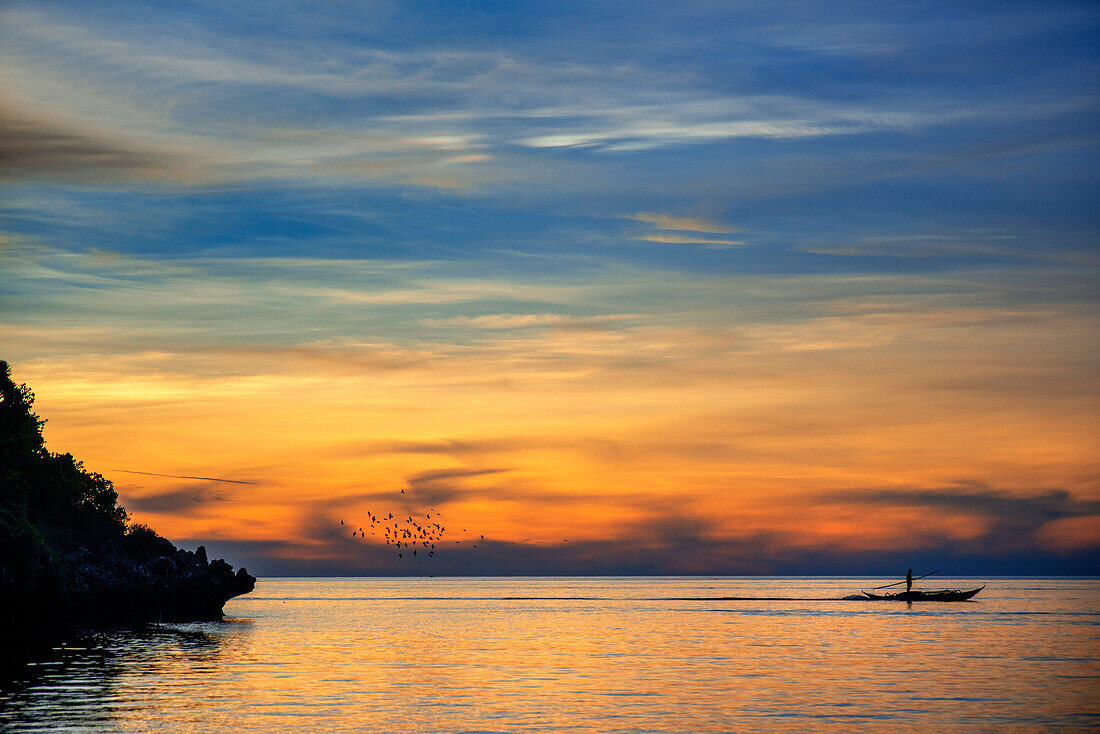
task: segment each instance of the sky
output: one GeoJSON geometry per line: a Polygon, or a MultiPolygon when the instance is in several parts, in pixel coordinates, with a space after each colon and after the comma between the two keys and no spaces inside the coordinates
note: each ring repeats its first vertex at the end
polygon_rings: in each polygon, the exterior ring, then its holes
{"type": "Polygon", "coordinates": [[[1098,309],[1100,209],[1100,7],[1090,2],[682,2],[244,3],[46,2],[0,4],[0,355],[35,393],[48,444],[111,479],[134,520],[262,575],[579,574],[904,574],[906,568],[971,574],[1100,573],[1100,313],[1098,309]],[[433,510],[449,530],[433,558],[401,558],[376,536],[350,537],[372,514],[418,517],[433,510]]]}

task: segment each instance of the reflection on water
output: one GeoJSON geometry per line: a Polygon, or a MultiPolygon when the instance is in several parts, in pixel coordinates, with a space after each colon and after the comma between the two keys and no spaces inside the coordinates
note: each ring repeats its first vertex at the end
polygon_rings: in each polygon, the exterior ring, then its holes
{"type": "Polygon", "coordinates": [[[562,578],[418,579],[266,579],[253,594],[229,603],[230,621],[101,634],[67,648],[0,692],[0,730],[134,732],[317,731],[790,731],[934,728],[940,730],[1030,730],[1054,726],[1083,729],[1100,725],[1097,685],[1100,669],[1100,582],[1050,579],[997,580],[972,603],[952,604],[842,601],[861,581],[836,579],[562,578]],[[716,596],[833,597],[821,601],[719,600],[716,596]]]}
{"type": "Polygon", "coordinates": [[[101,730],[118,732],[117,722],[131,716],[154,715],[165,696],[178,695],[183,705],[199,705],[195,694],[203,684],[203,678],[219,668],[224,650],[234,648],[234,639],[247,632],[251,624],[246,621],[149,627],[139,630],[112,630],[79,637],[56,649],[49,659],[29,665],[22,679],[6,683],[0,695],[0,729],[16,731],[101,730]]]}

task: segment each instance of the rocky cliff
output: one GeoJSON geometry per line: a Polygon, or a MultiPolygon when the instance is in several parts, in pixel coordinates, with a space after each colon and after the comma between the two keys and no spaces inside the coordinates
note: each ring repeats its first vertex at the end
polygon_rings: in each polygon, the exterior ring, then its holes
{"type": "Polygon", "coordinates": [[[222,619],[222,607],[228,599],[252,591],[256,581],[243,567],[235,573],[225,560],[208,561],[202,545],[194,552],[175,548],[169,545],[156,554],[139,557],[113,549],[94,551],[82,548],[74,558],[66,559],[68,567],[66,593],[70,600],[70,615],[84,623],[115,624],[151,621],[193,621],[222,619]]]}

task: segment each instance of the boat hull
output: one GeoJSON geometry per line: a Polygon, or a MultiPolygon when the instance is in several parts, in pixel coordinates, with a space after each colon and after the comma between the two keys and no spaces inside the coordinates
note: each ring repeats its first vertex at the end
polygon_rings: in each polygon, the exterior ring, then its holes
{"type": "Polygon", "coordinates": [[[933,591],[911,591],[880,595],[865,591],[861,592],[870,600],[915,601],[935,601],[942,602],[965,601],[970,599],[986,587],[984,586],[969,590],[946,589],[933,591]]]}

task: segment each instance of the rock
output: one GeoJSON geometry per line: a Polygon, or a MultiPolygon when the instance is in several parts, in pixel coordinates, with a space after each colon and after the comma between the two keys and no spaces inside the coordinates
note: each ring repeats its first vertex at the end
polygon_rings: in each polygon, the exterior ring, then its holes
{"type": "MultiPolygon", "coordinates": [[[[233,597],[253,591],[256,579],[243,568],[236,571],[225,560],[208,561],[204,547],[192,552],[180,549],[158,536],[158,542],[137,547],[123,543],[106,543],[96,547],[79,546],[55,553],[51,561],[31,574],[48,587],[51,613],[66,626],[130,625],[153,621],[202,621],[222,619],[224,603],[233,597]]],[[[31,587],[12,578],[12,583],[0,584],[11,588],[17,598],[27,595],[31,587]]],[[[9,573],[0,562],[0,572],[9,573]]]]}

